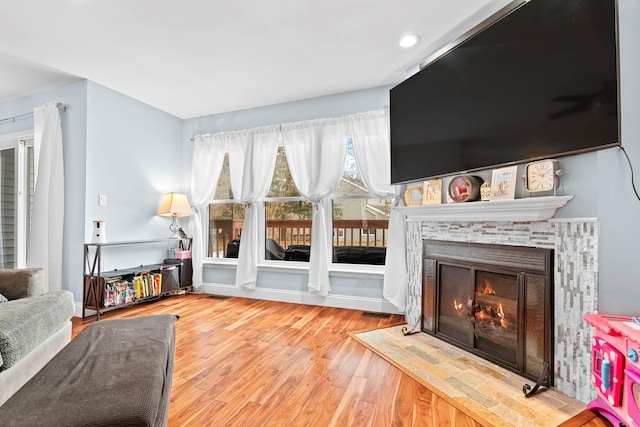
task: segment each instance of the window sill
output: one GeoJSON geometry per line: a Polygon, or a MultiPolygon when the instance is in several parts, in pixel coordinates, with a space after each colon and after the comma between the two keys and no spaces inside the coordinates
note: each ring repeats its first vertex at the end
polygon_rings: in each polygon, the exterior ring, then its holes
{"type": "Polygon", "coordinates": [[[237,258],[205,258],[203,262],[203,266],[213,266],[221,268],[237,268],[237,258]]]}
{"type": "Polygon", "coordinates": [[[384,278],[385,265],[374,265],[352,264],[332,264],[329,268],[329,272],[330,276],[367,277],[378,279],[384,278]]]}
{"type": "MultiPolygon", "coordinates": [[[[367,277],[379,279],[383,277],[385,268],[384,266],[378,265],[346,264],[333,264],[329,266],[329,272],[330,276],[355,277],[367,277]]],[[[258,264],[258,270],[265,271],[289,273],[298,272],[304,273],[308,272],[309,266],[308,262],[290,261],[283,262],[281,261],[264,261],[258,264]]],[[[203,264],[206,266],[214,266],[220,268],[237,268],[237,259],[233,258],[229,259],[206,258],[203,264]]]]}

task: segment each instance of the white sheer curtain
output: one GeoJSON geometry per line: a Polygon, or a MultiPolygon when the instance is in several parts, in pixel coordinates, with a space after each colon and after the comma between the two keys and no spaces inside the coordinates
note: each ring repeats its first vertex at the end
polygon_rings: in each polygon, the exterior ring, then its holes
{"type": "Polygon", "coordinates": [[[257,278],[257,267],[261,234],[259,226],[264,223],[264,212],[261,202],[267,194],[269,190],[274,170],[280,134],[278,127],[266,127],[255,130],[235,132],[228,136],[230,178],[234,199],[247,205],[242,231],[238,256],[238,265],[236,273],[236,288],[255,289],[257,278]]]}
{"type": "Polygon", "coordinates": [[[311,292],[324,296],[328,295],[330,290],[328,267],[332,257],[332,203],[329,198],[337,185],[341,176],[345,158],[348,132],[347,121],[343,119],[320,120],[296,123],[284,126],[282,134],[288,163],[292,177],[298,190],[305,199],[313,203],[312,226],[312,239],[309,264],[309,288],[311,292]]]}
{"type": "Polygon", "coordinates": [[[380,111],[351,116],[351,135],[358,169],[367,187],[372,194],[380,198],[395,197],[390,213],[383,290],[383,296],[401,311],[405,311],[406,303],[406,290],[407,286],[405,224],[403,215],[395,209],[400,203],[402,191],[402,186],[394,186],[390,184],[390,145],[389,114],[388,110],[380,111]]]}
{"type": "Polygon", "coordinates": [[[64,215],[64,171],[62,137],[60,117],[56,102],[51,102],[39,107],[34,108],[34,174],[35,186],[31,222],[30,236],[27,248],[27,267],[42,267],[45,271],[45,290],[58,290],[62,288],[62,266],[64,215]]]}
{"type": "Polygon", "coordinates": [[[203,282],[202,273],[203,262],[205,255],[205,233],[208,233],[208,226],[203,230],[203,222],[209,218],[208,209],[209,202],[214,198],[227,147],[226,141],[223,134],[196,136],[194,140],[194,146],[192,158],[191,191],[191,199],[194,209],[194,213],[190,218],[189,226],[190,232],[193,237],[192,253],[193,275],[193,282],[195,287],[201,286],[203,282]]]}

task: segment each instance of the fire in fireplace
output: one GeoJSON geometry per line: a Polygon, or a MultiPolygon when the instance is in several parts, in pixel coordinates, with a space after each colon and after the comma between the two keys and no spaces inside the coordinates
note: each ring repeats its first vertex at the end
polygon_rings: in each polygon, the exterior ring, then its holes
{"type": "Polygon", "coordinates": [[[547,249],[425,240],[424,249],[422,330],[533,380],[539,380],[543,375],[546,384],[553,383],[548,366],[553,366],[551,336],[553,316],[551,296],[552,284],[552,251],[547,249]]]}

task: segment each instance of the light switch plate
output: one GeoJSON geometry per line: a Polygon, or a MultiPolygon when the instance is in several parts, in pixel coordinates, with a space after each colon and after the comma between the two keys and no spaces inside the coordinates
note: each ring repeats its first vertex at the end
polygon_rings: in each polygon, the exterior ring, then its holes
{"type": "Polygon", "coordinates": [[[99,206],[107,206],[107,196],[105,195],[99,195],[99,206]]]}

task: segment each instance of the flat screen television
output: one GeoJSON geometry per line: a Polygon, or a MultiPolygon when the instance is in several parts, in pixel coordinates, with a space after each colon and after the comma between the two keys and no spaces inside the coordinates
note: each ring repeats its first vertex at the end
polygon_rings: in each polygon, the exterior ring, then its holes
{"type": "Polygon", "coordinates": [[[406,80],[390,90],[391,160],[391,181],[396,184],[485,169],[537,159],[555,157],[619,145],[619,101],[617,51],[616,0],[531,0],[475,34],[406,80]]]}

